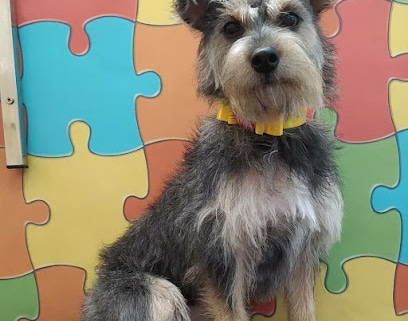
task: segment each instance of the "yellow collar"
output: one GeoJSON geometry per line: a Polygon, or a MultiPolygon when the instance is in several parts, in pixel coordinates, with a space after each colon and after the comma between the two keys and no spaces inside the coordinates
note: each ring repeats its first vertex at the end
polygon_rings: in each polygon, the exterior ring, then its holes
{"type": "MultiPolygon", "coordinates": [[[[270,121],[266,122],[257,122],[251,126],[255,128],[255,133],[259,135],[268,134],[274,136],[283,136],[283,130],[286,129],[298,127],[302,125],[306,122],[306,108],[304,118],[300,118],[294,117],[289,119],[285,121],[283,117],[278,115],[271,117],[270,121]]],[[[239,122],[229,106],[222,103],[221,102],[218,109],[217,118],[218,120],[226,122],[229,124],[239,124],[239,122]]]]}

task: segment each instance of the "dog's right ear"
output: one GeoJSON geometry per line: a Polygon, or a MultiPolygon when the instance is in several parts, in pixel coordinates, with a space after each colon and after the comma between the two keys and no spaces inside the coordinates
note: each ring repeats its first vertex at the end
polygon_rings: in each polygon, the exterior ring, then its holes
{"type": "Polygon", "coordinates": [[[175,6],[176,11],[181,18],[188,24],[192,27],[198,30],[202,31],[204,26],[205,17],[205,13],[209,3],[212,0],[174,0],[175,6]]]}

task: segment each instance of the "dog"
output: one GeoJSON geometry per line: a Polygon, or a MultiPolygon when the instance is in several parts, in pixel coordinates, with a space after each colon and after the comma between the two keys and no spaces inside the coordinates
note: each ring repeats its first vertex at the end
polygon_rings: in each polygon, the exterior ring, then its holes
{"type": "Polygon", "coordinates": [[[343,204],[335,158],[335,143],[325,126],[305,117],[307,108],[318,109],[336,97],[335,74],[335,49],[323,36],[318,23],[320,15],[335,0],[174,0],[174,8],[179,17],[202,37],[198,51],[197,75],[199,94],[207,98],[211,106],[218,106],[218,114],[203,120],[184,156],[178,170],[167,182],[161,194],[141,218],[132,223],[124,235],[101,251],[96,280],[83,304],[82,321],[190,321],[188,304],[202,303],[209,317],[216,321],[250,321],[248,306],[253,302],[265,302],[280,292],[284,298],[290,321],[315,321],[314,284],[320,265],[319,260],[326,255],[332,244],[340,239],[343,211],[343,204]]]}

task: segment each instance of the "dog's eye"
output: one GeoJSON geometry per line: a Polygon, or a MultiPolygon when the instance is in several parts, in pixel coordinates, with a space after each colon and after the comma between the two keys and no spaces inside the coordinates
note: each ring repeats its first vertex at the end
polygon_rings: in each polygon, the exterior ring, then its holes
{"type": "Polygon", "coordinates": [[[223,30],[226,36],[231,37],[237,36],[241,34],[243,30],[241,25],[236,21],[231,21],[229,22],[228,22],[224,25],[223,30]]]}
{"type": "Polygon", "coordinates": [[[281,16],[281,25],[285,27],[294,27],[298,25],[301,19],[300,18],[297,14],[290,12],[288,13],[286,13],[281,16]]]}

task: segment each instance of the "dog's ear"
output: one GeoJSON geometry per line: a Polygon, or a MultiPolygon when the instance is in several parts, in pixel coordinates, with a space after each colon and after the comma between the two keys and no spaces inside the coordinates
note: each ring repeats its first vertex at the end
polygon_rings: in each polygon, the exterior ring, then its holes
{"type": "Polygon", "coordinates": [[[338,0],[310,0],[310,3],[313,9],[316,14],[320,14],[322,11],[338,2],[338,0]]]}
{"type": "Polygon", "coordinates": [[[205,13],[209,3],[212,0],[174,0],[175,6],[176,11],[180,18],[184,20],[188,24],[192,27],[198,30],[202,31],[203,27],[204,27],[205,13]]]}

